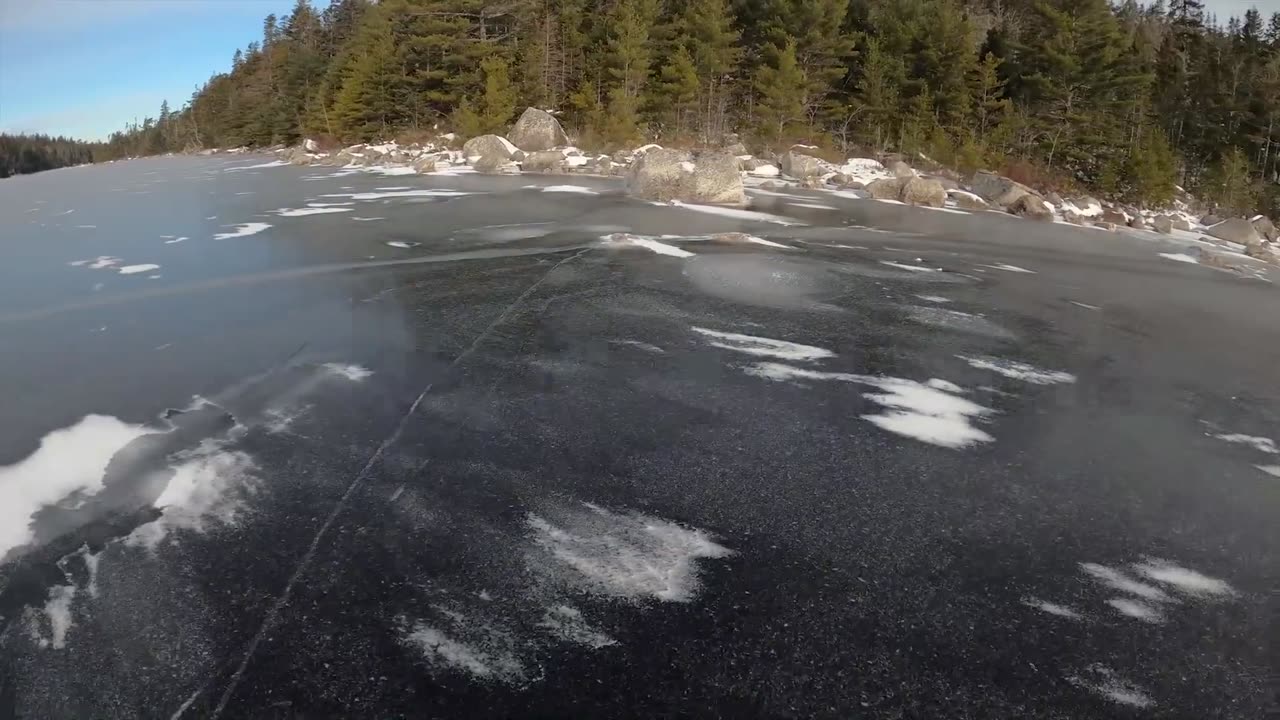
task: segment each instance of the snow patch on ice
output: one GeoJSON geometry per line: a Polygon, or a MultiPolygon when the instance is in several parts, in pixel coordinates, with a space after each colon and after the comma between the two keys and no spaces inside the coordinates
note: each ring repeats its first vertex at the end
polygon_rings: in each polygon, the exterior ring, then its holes
{"type": "Polygon", "coordinates": [[[553,581],[586,591],[633,601],[687,602],[695,597],[701,587],[698,571],[698,560],[725,558],[733,552],[717,543],[708,534],[657,518],[634,513],[620,514],[585,504],[582,508],[565,508],[550,519],[532,513],[526,519],[536,549],[530,559],[535,569],[553,581]]]}
{"type": "Polygon", "coordinates": [[[322,367],[331,374],[355,382],[363,381],[374,374],[371,370],[359,365],[338,363],[326,363],[322,367]]]}
{"type": "Polygon", "coordinates": [[[437,628],[423,623],[417,623],[404,637],[405,643],[421,652],[424,658],[434,666],[460,671],[481,679],[508,682],[516,682],[524,677],[524,669],[519,660],[509,649],[497,647],[485,647],[455,639],[437,628]]]}
{"type": "Polygon", "coordinates": [[[272,227],[270,224],[258,222],[250,222],[232,226],[237,228],[230,232],[216,234],[212,237],[216,240],[233,239],[234,238],[250,236],[264,231],[272,227]]]}
{"type": "Polygon", "coordinates": [[[42,508],[54,504],[75,494],[93,495],[102,489],[103,478],[111,458],[129,443],[153,431],[142,426],[124,422],[112,416],[88,415],[71,426],[51,431],[42,438],[37,449],[24,459],[14,464],[0,467],[0,560],[12,549],[30,542],[33,537],[30,527],[31,517],[42,508]]]}
{"type": "Polygon", "coordinates": [[[164,244],[174,244],[182,242],[187,240],[190,238],[183,236],[176,237],[164,241],[164,244]]]}
{"type": "Polygon", "coordinates": [[[880,264],[900,269],[916,272],[940,272],[941,268],[931,268],[922,266],[905,264],[881,259],[880,264]]]}
{"type": "Polygon", "coordinates": [[[1230,443],[1247,445],[1261,452],[1272,454],[1280,454],[1280,449],[1274,441],[1269,438],[1236,433],[1212,435],[1215,438],[1230,443]]]}
{"type": "Polygon", "coordinates": [[[1173,261],[1193,264],[1197,264],[1200,262],[1194,257],[1180,253],[1158,253],[1158,256],[1173,261]]]}
{"type": "Polygon", "coordinates": [[[572,185],[554,185],[542,187],[541,191],[545,193],[571,193],[593,195],[599,194],[597,191],[588,187],[572,185]]]}
{"type": "Polygon", "coordinates": [[[1167,561],[1156,559],[1149,559],[1133,566],[1137,573],[1148,579],[1173,588],[1177,592],[1199,598],[1219,598],[1230,597],[1236,594],[1232,587],[1226,582],[1180,566],[1167,561]]]}
{"type": "Polygon", "coordinates": [[[1255,467],[1265,473],[1274,477],[1280,478],[1280,465],[1255,465],[1255,467]]]}
{"type": "Polygon", "coordinates": [[[944,297],[931,295],[915,295],[919,299],[928,302],[943,304],[953,302],[949,299],[944,297]]]}
{"type": "Polygon", "coordinates": [[[477,193],[473,192],[444,189],[416,189],[409,190],[378,192],[368,192],[325,194],[320,197],[329,197],[348,198],[359,201],[413,197],[444,197],[448,198],[472,195],[477,193]]]}
{"type": "Polygon", "coordinates": [[[1114,590],[1155,602],[1165,602],[1170,600],[1169,596],[1157,587],[1134,579],[1122,572],[1107,566],[1095,563],[1080,563],[1079,567],[1082,572],[1114,590]]]}
{"type": "Polygon", "coordinates": [[[43,619],[49,626],[49,637],[44,636],[40,615],[32,615],[29,619],[32,629],[32,636],[41,648],[65,649],[66,645],[66,638],[73,625],[72,604],[78,589],[73,585],[59,585],[50,588],[43,610],[43,619]]]}
{"type": "Polygon", "coordinates": [[[282,217],[300,217],[325,214],[351,212],[351,208],[321,206],[323,207],[310,207],[293,209],[283,208],[273,211],[278,215],[282,217]]]}
{"type": "Polygon", "coordinates": [[[960,331],[976,333],[1004,339],[1008,339],[1013,337],[1012,333],[980,316],[958,311],[929,306],[907,306],[906,309],[911,319],[922,324],[960,331]]]}
{"type": "Polygon", "coordinates": [[[1025,363],[994,357],[973,357],[957,355],[957,357],[976,369],[995,372],[1005,377],[1037,385],[1047,385],[1063,383],[1072,383],[1076,382],[1076,377],[1068,372],[1042,370],[1025,363]]]}
{"type": "Polygon", "coordinates": [[[1015,273],[1032,274],[1037,274],[1035,271],[1008,264],[1000,263],[995,264],[979,264],[979,267],[982,267],[1015,273]]]}
{"type": "Polygon", "coordinates": [[[1138,686],[1122,678],[1110,668],[1100,664],[1092,664],[1081,674],[1071,675],[1066,678],[1071,684],[1090,691],[1119,704],[1137,708],[1145,708],[1153,706],[1154,702],[1147,693],[1138,686]]]}
{"type": "Polygon", "coordinates": [[[119,267],[118,270],[119,274],[125,275],[142,273],[160,269],[161,266],[157,264],[134,264],[136,265],[131,265],[119,267]]]}
{"type": "Polygon", "coordinates": [[[1160,610],[1146,603],[1128,598],[1118,597],[1106,600],[1107,604],[1122,615],[1153,624],[1159,624],[1164,622],[1164,615],[1160,610]]]}
{"type": "Polygon", "coordinates": [[[991,442],[995,438],[973,425],[972,420],[992,414],[990,409],[941,388],[938,383],[921,383],[907,379],[816,371],[777,363],[759,363],[746,369],[747,374],[777,381],[840,381],[871,386],[882,392],[864,393],[864,397],[884,407],[884,411],[878,414],[865,414],[860,417],[884,430],[942,447],[958,449],[982,442],[991,442]]]}
{"type": "Polygon", "coordinates": [[[608,341],[612,344],[634,347],[655,354],[665,354],[665,351],[660,347],[647,343],[639,341],[622,339],[608,341]]]}
{"type": "Polygon", "coordinates": [[[255,169],[278,167],[289,165],[288,161],[280,160],[276,160],[263,163],[225,168],[222,172],[234,172],[255,169]]]}
{"type": "Polygon", "coordinates": [[[794,202],[788,204],[792,207],[795,207],[811,209],[838,210],[836,207],[819,203],[798,203],[794,202]]]}
{"type": "Polygon", "coordinates": [[[619,644],[616,640],[590,626],[579,610],[567,605],[559,605],[547,608],[539,625],[561,640],[596,650],[619,644]]]}
{"type": "Polygon", "coordinates": [[[651,237],[641,236],[624,233],[615,233],[602,237],[602,243],[607,246],[632,246],[644,248],[656,253],[681,258],[693,257],[695,254],[675,246],[663,243],[651,237]]]}
{"type": "Polygon", "coordinates": [[[415,247],[419,245],[419,243],[413,243],[402,241],[388,241],[385,243],[389,246],[404,249],[408,249],[415,247]]]}
{"type": "Polygon", "coordinates": [[[1082,614],[1068,606],[1048,601],[1033,597],[1029,597],[1022,601],[1024,605],[1031,607],[1051,615],[1072,620],[1079,620],[1083,619],[1082,614]]]}
{"type": "Polygon", "coordinates": [[[723,206],[695,204],[673,201],[668,205],[698,212],[744,220],[766,222],[782,225],[795,226],[805,224],[793,219],[777,215],[731,207],[723,206]]]}
{"type": "Polygon", "coordinates": [[[718,331],[692,326],[693,331],[712,339],[707,343],[713,346],[755,356],[770,357],[789,361],[810,362],[836,356],[833,352],[823,348],[768,338],[718,331]]]}

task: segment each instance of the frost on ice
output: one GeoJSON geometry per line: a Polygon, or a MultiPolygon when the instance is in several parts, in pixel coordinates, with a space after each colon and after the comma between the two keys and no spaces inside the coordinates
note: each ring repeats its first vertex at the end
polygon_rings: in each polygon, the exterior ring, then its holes
{"type": "Polygon", "coordinates": [[[709,338],[708,343],[713,346],[746,354],[800,362],[809,362],[836,356],[831,350],[786,341],[735,333],[718,331],[693,326],[693,331],[709,338]]]}
{"type": "Polygon", "coordinates": [[[1074,375],[1060,371],[1041,370],[1025,363],[994,357],[973,357],[958,355],[957,357],[976,369],[995,372],[1005,377],[1037,385],[1047,385],[1063,383],[1073,383],[1077,380],[1074,375]]]}
{"type": "Polygon", "coordinates": [[[635,601],[655,600],[669,602],[686,602],[694,598],[701,588],[698,566],[699,560],[725,558],[733,553],[702,531],[636,513],[618,514],[590,505],[562,509],[546,517],[531,513],[526,520],[534,545],[529,559],[533,569],[558,584],[611,597],[635,601]]]}

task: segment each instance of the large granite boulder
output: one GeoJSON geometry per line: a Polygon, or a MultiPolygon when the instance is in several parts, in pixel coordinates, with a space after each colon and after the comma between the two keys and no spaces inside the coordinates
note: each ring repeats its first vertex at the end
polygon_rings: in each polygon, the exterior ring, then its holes
{"type": "Polygon", "coordinates": [[[986,171],[978,171],[974,176],[971,182],[971,190],[992,205],[1007,209],[1025,195],[1031,195],[1039,197],[1032,189],[1008,178],[986,171]]]}
{"type": "Polygon", "coordinates": [[[516,147],[527,152],[549,150],[555,147],[568,145],[568,138],[558,120],[548,112],[531,107],[526,109],[514,125],[509,135],[509,139],[516,147]]]}
{"type": "Polygon", "coordinates": [[[438,169],[441,158],[440,155],[433,153],[424,153],[412,161],[412,167],[418,174],[424,174],[434,172],[438,169]]]}
{"type": "Polygon", "coordinates": [[[887,165],[886,169],[898,178],[907,178],[914,177],[916,174],[909,164],[901,160],[894,160],[887,165]]]}
{"type": "Polygon", "coordinates": [[[907,204],[918,205],[940,208],[944,206],[948,194],[939,180],[916,177],[914,175],[905,178],[900,193],[899,200],[907,204]]]}
{"type": "Polygon", "coordinates": [[[1165,215],[1159,215],[1153,218],[1152,224],[1153,228],[1158,232],[1162,234],[1171,234],[1173,229],[1173,220],[1169,217],[1165,215]]]}
{"type": "Polygon", "coordinates": [[[822,171],[821,161],[817,158],[799,153],[792,150],[782,157],[781,164],[781,172],[785,175],[797,179],[802,179],[819,175],[822,171]]]}
{"type": "Polygon", "coordinates": [[[746,198],[736,158],[725,153],[708,153],[699,157],[696,163],[690,154],[683,151],[657,148],[649,151],[635,161],[629,173],[628,190],[631,195],[648,200],[697,202],[731,204],[744,204],[746,198]]]}
{"type": "Polygon", "coordinates": [[[636,158],[631,167],[628,180],[628,192],[635,197],[663,202],[681,199],[685,174],[693,167],[691,155],[687,152],[673,149],[655,148],[648,151],[636,158]]]}
{"type": "Polygon", "coordinates": [[[874,181],[867,185],[865,189],[872,198],[882,200],[898,200],[907,178],[882,178],[874,181]]]}
{"type": "Polygon", "coordinates": [[[1232,218],[1218,223],[1206,229],[1207,234],[1219,239],[1237,243],[1247,246],[1258,244],[1262,242],[1262,238],[1249,220],[1242,218],[1232,218]]]}
{"type": "Polygon", "coordinates": [[[744,204],[746,199],[741,175],[739,171],[736,157],[725,152],[714,152],[700,155],[696,160],[693,172],[686,180],[688,188],[685,199],[694,202],[701,202],[719,204],[744,204]]]}
{"type": "Polygon", "coordinates": [[[1265,216],[1259,215],[1251,220],[1251,223],[1259,235],[1264,239],[1268,241],[1275,241],[1280,240],[1280,232],[1271,220],[1265,216]]]}
{"type": "Polygon", "coordinates": [[[517,148],[511,142],[499,136],[490,134],[472,138],[463,145],[463,154],[472,165],[476,164],[476,160],[490,158],[505,161],[510,160],[517,148]]]}

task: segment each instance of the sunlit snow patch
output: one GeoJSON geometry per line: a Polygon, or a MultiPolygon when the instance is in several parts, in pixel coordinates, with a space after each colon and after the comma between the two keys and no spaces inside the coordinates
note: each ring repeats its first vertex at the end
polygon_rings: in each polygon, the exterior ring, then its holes
{"type": "Polygon", "coordinates": [[[670,602],[685,602],[693,599],[702,587],[698,574],[698,560],[728,557],[732,551],[716,543],[705,532],[637,513],[619,514],[591,505],[561,509],[548,517],[532,514],[526,518],[535,548],[528,557],[533,569],[554,583],[607,596],[635,601],[654,600],[670,602]]]}
{"type": "Polygon", "coordinates": [[[414,197],[457,197],[478,194],[473,192],[443,189],[416,189],[398,191],[376,192],[325,194],[320,197],[328,197],[348,198],[359,201],[367,201],[381,199],[388,199],[414,197]]]}
{"type": "Polygon", "coordinates": [[[1236,433],[1222,434],[1213,435],[1213,437],[1230,443],[1247,445],[1261,452],[1273,454],[1280,454],[1280,450],[1274,441],[1269,438],[1236,433]]]}
{"type": "Polygon", "coordinates": [[[325,370],[334,375],[355,382],[362,381],[373,375],[374,372],[362,366],[352,364],[332,363],[327,363],[322,366],[325,370]]]}
{"type": "Polygon", "coordinates": [[[801,225],[805,224],[790,218],[761,212],[725,206],[694,204],[672,201],[669,206],[682,208],[699,212],[744,220],[766,222],[783,225],[801,225]]]}
{"type": "Polygon", "coordinates": [[[160,517],[133,530],[127,540],[128,544],[155,549],[175,528],[204,533],[211,520],[223,525],[234,523],[242,507],[239,493],[252,490],[256,484],[257,465],[247,453],[227,449],[223,440],[205,440],[196,449],[179,454],[174,458],[173,473],[165,488],[152,504],[161,511],[160,517]]]}
{"type": "Polygon", "coordinates": [[[161,266],[157,264],[134,264],[136,265],[131,265],[119,267],[117,270],[120,274],[125,275],[136,274],[153,271],[161,268],[161,266]]]}
{"type": "Polygon", "coordinates": [[[827,349],[774,339],[712,330],[698,327],[691,327],[693,331],[711,339],[707,342],[712,346],[756,356],[770,357],[785,360],[804,362],[809,362],[836,356],[833,352],[827,349]]]}
{"type": "Polygon", "coordinates": [[[941,268],[932,268],[923,266],[903,264],[894,261],[880,260],[880,264],[900,269],[916,272],[940,272],[941,268]]]}
{"type": "Polygon", "coordinates": [[[219,240],[250,236],[264,231],[272,227],[270,224],[258,222],[251,222],[232,226],[237,228],[230,232],[214,234],[214,240],[219,240]]]}
{"type": "Polygon", "coordinates": [[[602,237],[603,245],[616,247],[621,246],[631,246],[643,248],[659,254],[682,258],[693,257],[695,254],[675,246],[664,243],[652,237],[634,235],[626,233],[615,233],[602,237]]]}
{"type": "Polygon", "coordinates": [[[1234,596],[1235,592],[1227,582],[1211,577],[1157,558],[1133,565],[1136,572],[1148,579],[1170,587],[1180,593],[1200,598],[1222,598],[1234,596]]]}
{"type": "Polygon", "coordinates": [[[1163,623],[1165,619],[1163,613],[1157,608],[1144,602],[1128,598],[1118,597],[1106,600],[1107,604],[1124,616],[1152,624],[1158,624],[1163,623]]]}
{"type": "Polygon", "coordinates": [[[300,217],[314,215],[337,213],[351,212],[352,208],[338,207],[325,207],[310,207],[294,209],[281,208],[273,212],[282,217],[300,217]]]}
{"type": "Polygon", "coordinates": [[[0,560],[11,550],[32,540],[30,525],[32,516],[43,507],[54,504],[76,493],[93,495],[102,489],[104,474],[113,456],[132,441],[153,431],[140,425],[128,424],[112,416],[88,415],[71,426],[53,431],[44,436],[36,450],[24,459],[12,465],[0,467],[0,560]]]}
{"type": "Polygon", "coordinates": [[[1173,261],[1194,264],[1198,264],[1199,261],[1194,257],[1180,253],[1158,253],[1158,256],[1173,261]]]}
{"type": "Polygon", "coordinates": [[[419,243],[413,243],[401,241],[388,241],[385,243],[389,246],[398,248],[403,249],[409,249],[415,247],[419,245],[419,243]]]}
{"type": "Polygon", "coordinates": [[[73,625],[73,612],[72,604],[78,589],[73,585],[57,585],[50,589],[42,612],[28,611],[27,620],[31,628],[32,637],[41,648],[65,649],[66,638],[73,625]],[[45,624],[49,631],[47,638],[44,633],[45,624]]]}
{"type": "Polygon", "coordinates": [[[579,194],[598,195],[597,191],[587,187],[571,185],[554,185],[540,188],[542,192],[555,193],[574,193],[579,194]]]}
{"type": "Polygon", "coordinates": [[[1080,563],[1079,567],[1082,572],[1094,578],[1099,582],[1117,591],[1155,602],[1165,602],[1171,599],[1165,592],[1154,586],[1134,579],[1122,572],[1097,563],[1080,563]]]}
{"type": "Polygon", "coordinates": [[[846,382],[870,386],[882,392],[864,393],[865,397],[884,407],[884,412],[860,416],[884,430],[942,447],[957,449],[983,442],[991,442],[994,438],[972,424],[972,420],[992,414],[990,409],[948,391],[931,382],[921,383],[907,379],[816,371],[777,363],[759,363],[745,370],[748,374],[776,381],[800,382],[805,380],[846,382]]]}
{"type": "Polygon", "coordinates": [[[174,244],[182,242],[187,240],[190,238],[183,236],[165,240],[163,244],[174,244]]]}
{"type": "Polygon", "coordinates": [[[282,160],[278,160],[255,164],[225,168],[222,172],[232,172],[256,169],[268,168],[284,166],[290,164],[286,161],[282,160]]]}
{"type": "Polygon", "coordinates": [[[1074,685],[1088,690],[1116,703],[1137,708],[1146,708],[1154,705],[1154,701],[1138,686],[1122,678],[1109,668],[1100,664],[1092,664],[1080,674],[1068,676],[1067,681],[1074,685]]]}
{"type": "Polygon", "coordinates": [[[1063,383],[1073,383],[1077,380],[1073,374],[1059,371],[1042,370],[1028,364],[1000,358],[990,357],[973,357],[957,355],[957,357],[977,369],[995,372],[1005,377],[1037,385],[1047,385],[1063,383]]]}
{"type": "Polygon", "coordinates": [[[1037,274],[1036,271],[1031,270],[1012,265],[1001,263],[995,264],[979,264],[979,267],[982,267],[1015,273],[1032,274],[1037,274]]]}
{"type": "Polygon", "coordinates": [[[952,301],[945,297],[929,295],[917,295],[916,297],[921,300],[928,302],[943,304],[944,303],[949,303],[952,301]]]}
{"type": "Polygon", "coordinates": [[[1023,599],[1023,604],[1054,616],[1072,620],[1080,620],[1084,618],[1079,612],[1067,606],[1033,597],[1023,599]]]}

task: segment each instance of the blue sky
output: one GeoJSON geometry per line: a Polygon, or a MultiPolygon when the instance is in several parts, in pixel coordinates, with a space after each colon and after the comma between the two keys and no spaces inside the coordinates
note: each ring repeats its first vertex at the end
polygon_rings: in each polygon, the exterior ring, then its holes
{"type": "MultiPolygon", "coordinates": [[[[100,139],[134,119],[156,114],[163,99],[176,109],[189,99],[191,93],[214,73],[227,70],[234,50],[260,38],[263,17],[271,13],[287,15],[295,0],[0,0],[0,130],[60,134],[87,139],[100,139]]],[[[1206,7],[1223,19],[1255,5],[1266,15],[1280,10],[1280,0],[1207,0],[1206,7]]],[[[313,5],[327,5],[327,0],[312,0],[313,5]]]]}
{"type": "Polygon", "coordinates": [[[157,115],[162,99],[177,109],[190,98],[192,92],[215,72],[228,70],[234,51],[261,37],[262,21],[270,12],[282,16],[290,12],[295,0],[0,0],[0,130],[44,132],[98,140],[134,119],[157,115]]]}

